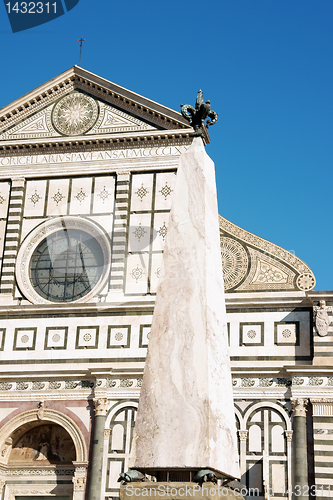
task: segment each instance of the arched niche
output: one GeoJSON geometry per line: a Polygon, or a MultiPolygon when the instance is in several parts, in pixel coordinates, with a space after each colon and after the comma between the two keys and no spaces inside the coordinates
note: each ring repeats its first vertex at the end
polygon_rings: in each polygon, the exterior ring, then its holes
{"type": "Polygon", "coordinates": [[[32,466],[67,465],[71,464],[76,461],[76,452],[73,440],[69,434],[61,425],[50,422],[49,423],[37,422],[30,422],[14,432],[12,438],[11,449],[7,455],[7,464],[10,466],[32,466]]]}
{"type": "MultiPolygon", "coordinates": [[[[82,434],[78,426],[67,416],[57,411],[48,409],[43,409],[43,411],[33,410],[22,413],[11,419],[0,431],[0,464],[7,464],[11,458],[11,454],[15,446],[19,445],[21,440],[25,437],[30,439],[32,437],[36,442],[39,441],[37,445],[40,449],[43,442],[47,443],[42,439],[43,430],[39,436],[38,427],[47,426],[43,431],[51,433],[49,439],[53,439],[52,435],[58,428],[58,438],[60,431],[69,443],[72,442],[75,450],[75,463],[87,464],[87,448],[82,434]]],[[[43,449],[46,450],[46,443],[43,449]]],[[[51,452],[49,457],[52,459],[51,452]]],[[[34,454],[32,450],[31,456],[34,454]]]]}

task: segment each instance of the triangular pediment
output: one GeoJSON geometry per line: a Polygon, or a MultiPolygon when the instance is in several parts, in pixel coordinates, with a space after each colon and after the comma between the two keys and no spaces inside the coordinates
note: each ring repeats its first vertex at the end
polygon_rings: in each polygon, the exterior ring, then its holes
{"type": "Polygon", "coordinates": [[[222,262],[224,275],[225,289],[227,293],[242,292],[291,291],[307,291],[313,289],[315,285],[315,278],[310,268],[301,260],[292,253],[237,226],[219,215],[220,227],[220,235],[222,262]]]}
{"type": "Polygon", "coordinates": [[[100,137],[117,134],[132,135],[153,132],[188,129],[189,125],[181,114],[163,106],[78,67],[74,67],[0,110],[0,143],[16,143],[42,139],[100,137]]]}
{"type": "Polygon", "coordinates": [[[62,98],[10,128],[0,135],[0,141],[9,140],[67,137],[90,135],[88,136],[120,133],[158,130],[158,128],[148,123],[79,91],[74,91],[69,93],[62,98]]]}

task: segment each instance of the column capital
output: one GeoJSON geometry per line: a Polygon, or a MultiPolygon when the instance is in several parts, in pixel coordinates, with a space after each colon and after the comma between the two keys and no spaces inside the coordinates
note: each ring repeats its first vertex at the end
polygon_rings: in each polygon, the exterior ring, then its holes
{"type": "Polygon", "coordinates": [[[95,415],[98,416],[106,416],[109,404],[109,403],[107,398],[97,398],[99,399],[94,399],[94,407],[95,415]]]}
{"type": "Polygon", "coordinates": [[[294,417],[302,416],[306,416],[307,407],[308,403],[308,398],[291,398],[291,402],[293,414],[294,417]]]}
{"type": "Polygon", "coordinates": [[[247,439],[248,434],[248,430],[238,430],[238,433],[240,441],[246,441],[247,439]]]}
{"type": "Polygon", "coordinates": [[[292,440],[293,434],[293,430],[285,430],[285,434],[287,439],[287,442],[291,442],[292,440]]]}
{"type": "Polygon", "coordinates": [[[108,440],[110,438],[111,430],[112,429],[104,429],[104,440],[108,440]]]}

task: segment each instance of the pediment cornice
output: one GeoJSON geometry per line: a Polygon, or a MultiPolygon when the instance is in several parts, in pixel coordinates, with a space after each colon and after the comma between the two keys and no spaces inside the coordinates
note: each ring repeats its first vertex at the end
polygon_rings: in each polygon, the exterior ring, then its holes
{"type": "MultiPolygon", "coordinates": [[[[66,95],[75,90],[83,92],[108,105],[112,106],[121,113],[123,112],[133,117],[133,120],[141,120],[151,125],[162,132],[183,130],[193,131],[181,114],[173,110],[91,73],[77,66],[75,66],[6,106],[0,110],[0,136],[28,118],[40,112],[66,95]]],[[[23,139],[19,138],[16,142],[22,143],[23,139]]],[[[60,138],[71,140],[70,136],[60,138]]],[[[3,143],[10,144],[7,138],[3,143]]],[[[76,142],[82,138],[75,137],[76,142]]],[[[29,143],[35,143],[35,140],[30,140],[29,143]]]]}

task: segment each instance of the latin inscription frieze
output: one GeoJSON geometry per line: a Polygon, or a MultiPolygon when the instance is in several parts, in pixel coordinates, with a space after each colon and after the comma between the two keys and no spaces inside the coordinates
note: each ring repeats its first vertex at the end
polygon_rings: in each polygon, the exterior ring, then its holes
{"type": "Polygon", "coordinates": [[[184,146],[162,146],[160,147],[144,148],[120,149],[100,151],[76,152],[61,153],[41,155],[11,156],[0,157],[0,166],[4,167],[9,166],[42,165],[45,164],[56,164],[80,162],[93,162],[113,160],[145,158],[171,156],[178,156],[188,147],[184,146]]]}

